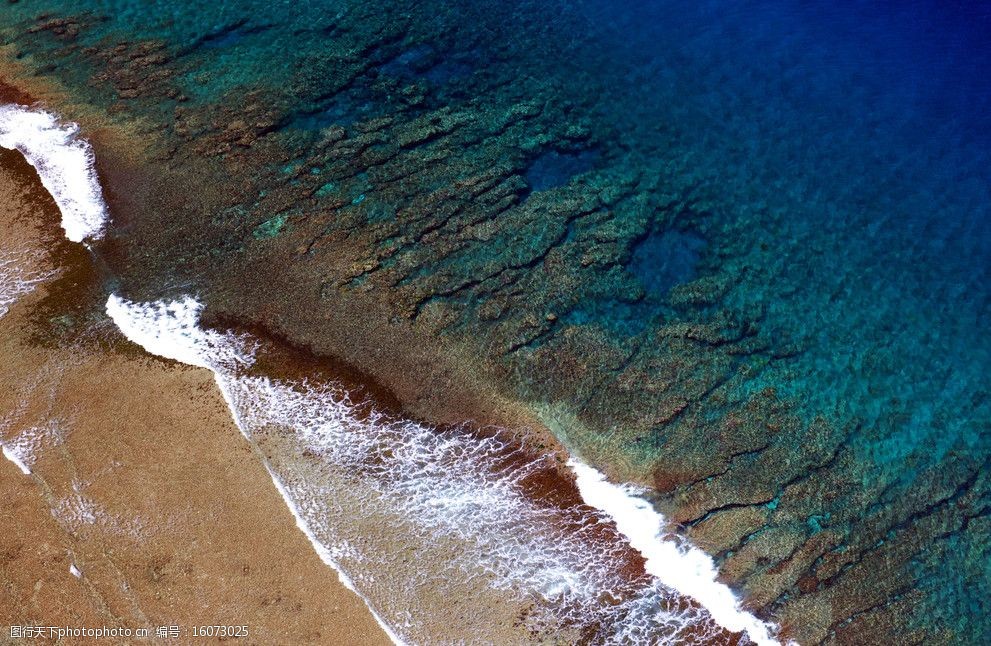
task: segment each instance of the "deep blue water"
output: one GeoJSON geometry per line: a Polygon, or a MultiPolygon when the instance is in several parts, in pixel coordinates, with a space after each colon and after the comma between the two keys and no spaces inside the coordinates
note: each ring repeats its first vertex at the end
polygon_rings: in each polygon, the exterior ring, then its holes
{"type": "Polygon", "coordinates": [[[596,156],[594,151],[582,151],[574,153],[564,153],[554,150],[550,150],[540,155],[531,162],[524,176],[530,189],[534,191],[543,191],[567,184],[576,176],[591,170],[594,166],[596,156]]]}
{"type": "Polygon", "coordinates": [[[642,57],[631,73],[653,64],[670,71],[673,61],[683,60],[682,70],[637,79],[643,112],[633,116],[640,123],[659,120],[703,160],[700,173],[734,203],[701,223],[729,257],[719,261],[717,271],[742,275],[729,298],[742,310],[763,308],[762,333],[773,339],[790,339],[806,349],[798,358],[772,366],[755,385],[773,384],[809,402],[810,410],[860,418],[879,430],[867,449],[880,465],[896,464],[918,450],[934,461],[957,446],[986,448],[989,415],[985,369],[991,362],[987,333],[991,303],[991,223],[989,193],[991,62],[991,12],[976,3],[800,3],[699,4],[693,7],[600,5],[602,13],[611,17],[630,57],[642,57]]]}
{"type": "Polygon", "coordinates": [[[789,340],[806,349],[797,358],[768,367],[755,387],[771,383],[808,401],[810,410],[858,417],[885,427],[868,449],[881,465],[900,460],[919,448],[935,461],[956,444],[984,447],[988,422],[986,366],[991,365],[986,329],[991,311],[990,113],[991,10],[977,3],[891,2],[669,3],[589,3],[584,8],[612,30],[605,38],[620,53],[608,61],[628,88],[608,106],[626,127],[623,134],[653,149],[643,163],[662,172],[672,158],[691,157],[696,181],[717,195],[713,205],[691,222],[700,230],[683,242],[660,242],[666,261],[638,248],[629,267],[649,291],[694,274],[683,260],[701,252],[708,271],[736,276],[729,299],[741,312],[760,307],[762,333],[775,341],[789,340]],[[693,241],[711,236],[710,257],[693,241]]]}
{"type": "MultiPolygon", "coordinates": [[[[893,498],[910,493],[914,480],[927,469],[960,462],[982,469],[991,451],[991,219],[991,8],[987,3],[895,2],[664,3],[637,4],[593,3],[587,7],[613,26],[612,45],[623,52],[629,95],[615,95],[612,108],[633,140],[658,142],[644,165],[690,157],[697,181],[715,193],[712,206],[692,222],[709,241],[709,255],[702,251],[701,271],[730,277],[734,285],[725,299],[744,317],[758,311],[761,336],[777,347],[792,345],[802,351],[764,364],[744,392],[770,386],[800,404],[806,414],[862,424],[854,440],[866,466],[863,484],[890,483],[893,498]]],[[[928,587],[940,600],[929,615],[934,624],[947,623],[980,642],[988,628],[975,614],[991,580],[985,535],[976,530],[950,540],[954,562],[925,565],[928,587]]],[[[648,290],[672,275],[667,262],[654,261],[654,275],[635,254],[631,268],[648,290]]],[[[688,257],[691,245],[665,252],[669,258],[688,257]]]]}
{"type": "Polygon", "coordinates": [[[705,240],[697,235],[673,229],[661,232],[652,232],[634,247],[630,262],[627,267],[640,281],[648,295],[664,297],[674,286],[691,281],[696,277],[701,255],[706,246],[705,240]]]}

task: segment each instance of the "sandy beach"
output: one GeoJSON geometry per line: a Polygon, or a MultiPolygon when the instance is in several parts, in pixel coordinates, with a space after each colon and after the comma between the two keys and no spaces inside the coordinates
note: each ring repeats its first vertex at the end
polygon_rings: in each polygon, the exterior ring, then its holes
{"type": "MultiPolygon", "coordinates": [[[[110,323],[72,321],[71,303],[64,302],[71,286],[95,278],[89,268],[79,266],[86,253],[70,253],[57,226],[58,211],[21,157],[4,150],[0,162],[0,202],[5,210],[3,251],[20,257],[19,267],[38,279],[32,291],[11,304],[0,322],[0,440],[15,459],[0,460],[0,487],[6,502],[0,509],[0,606],[1,642],[9,636],[8,626],[150,629],[150,643],[197,643],[218,638],[195,638],[194,626],[247,626],[247,643],[385,644],[390,642],[360,598],[344,586],[300,532],[261,461],[233,423],[210,372],[149,357],[119,335],[110,323]],[[63,325],[74,330],[60,341],[40,342],[39,324],[49,333],[63,325]],[[157,628],[179,626],[179,637],[156,639],[157,628]],[[64,305],[67,319],[53,316],[64,305]]],[[[120,643],[146,640],[121,638],[120,643]]]]}

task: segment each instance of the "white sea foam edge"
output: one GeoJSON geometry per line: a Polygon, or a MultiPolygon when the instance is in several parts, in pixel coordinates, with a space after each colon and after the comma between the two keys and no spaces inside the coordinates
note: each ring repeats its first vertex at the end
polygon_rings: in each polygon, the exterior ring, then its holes
{"type": "Polygon", "coordinates": [[[664,536],[665,519],[640,494],[635,487],[609,482],[602,473],[573,457],[567,463],[576,475],[576,483],[584,501],[612,518],[619,531],[646,560],[645,569],[664,585],[700,603],[709,613],[718,625],[733,632],[746,631],[751,640],[760,646],[780,644],[773,636],[773,626],[763,621],[741,608],[739,600],[728,586],[717,581],[718,571],[711,557],[698,548],[684,545],[664,536]]]}
{"type": "MultiPolygon", "coordinates": [[[[232,397],[229,381],[232,377],[228,372],[238,364],[250,365],[253,361],[251,341],[233,335],[204,330],[198,324],[203,305],[191,297],[171,302],[137,303],[130,302],[116,295],[110,295],[106,305],[107,313],[125,337],[154,355],[211,370],[235,423],[244,435],[250,439],[249,432],[241,421],[232,397]]],[[[307,538],[322,561],[337,572],[340,582],[361,597],[379,625],[397,646],[405,645],[400,637],[377,612],[368,599],[357,590],[349,577],[311,530],[284,485],[266,463],[266,468],[275,486],[294,518],[297,526],[307,538]]]]}
{"type": "Polygon", "coordinates": [[[78,135],[78,125],[71,123],[61,123],[56,116],[44,110],[13,104],[0,105],[0,147],[18,150],[37,171],[42,183],[53,198],[61,213],[61,225],[70,241],[78,242],[101,237],[108,218],[108,213],[94,165],[94,155],[90,144],[78,135]]]}
{"type": "MultiPolygon", "coordinates": [[[[760,646],[766,646],[779,643],[772,635],[774,627],[741,608],[739,601],[730,588],[716,580],[717,570],[711,558],[699,549],[685,546],[663,536],[664,518],[631,486],[611,483],[597,470],[572,457],[568,464],[575,473],[578,487],[585,502],[612,518],[621,534],[645,557],[647,571],[672,590],[695,600],[706,609],[718,625],[733,632],[746,631],[751,639],[760,646]]],[[[191,298],[165,303],[132,303],[112,294],[107,303],[107,312],[124,335],[153,354],[213,370],[234,418],[240,428],[247,434],[230,395],[226,372],[233,363],[250,364],[252,359],[246,341],[235,336],[201,329],[198,322],[202,305],[191,298]]],[[[354,590],[352,583],[312,532],[277,476],[269,469],[272,479],[295,517],[298,526],[308,538],[323,561],[336,569],[343,583],[354,590]]],[[[379,622],[396,642],[401,643],[399,638],[377,614],[379,622]]]]}

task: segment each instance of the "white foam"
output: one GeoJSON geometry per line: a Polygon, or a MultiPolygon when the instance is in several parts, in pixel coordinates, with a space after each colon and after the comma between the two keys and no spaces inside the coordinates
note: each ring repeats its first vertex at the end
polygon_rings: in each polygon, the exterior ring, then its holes
{"type": "MultiPolygon", "coordinates": [[[[607,623],[614,631],[612,643],[624,643],[624,630],[652,636],[656,643],[678,643],[672,639],[656,639],[660,635],[670,636],[701,619],[662,603],[674,595],[654,588],[635,595],[618,592],[624,584],[616,566],[620,545],[589,542],[561,528],[582,520],[595,522],[577,509],[538,508],[520,490],[520,483],[540,465],[538,461],[505,467],[508,446],[502,442],[433,429],[408,420],[387,421],[370,410],[361,416],[343,391],[252,377],[225,381],[234,410],[248,437],[261,438],[267,429],[279,429],[279,437],[291,434],[296,458],[318,459],[318,473],[292,466],[270,467],[281,492],[321,556],[346,571],[353,586],[403,639],[416,643],[428,641],[448,608],[417,608],[414,616],[407,615],[414,598],[436,596],[449,605],[472,598],[480,589],[500,590],[504,601],[515,600],[532,607],[541,626],[581,623],[607,623]],[[416,560],[396,569],[396,552],[416,554],[416,560]],[[616,590],[618,605],[603,603],[603,595],[616,590]]],[[[489,626],[464,625],[464,630],[484,641],[489,626]]]]}
{"type": "Polygon", "coordinates": [[[2,445],[2,454],[10,461],[16,465],[25,475],[31,475],[31,470],[18,454],[6,445],[2,445]]]}
{"type": "Polygon", "coordinates": [[[267,463],[266,468],[276,488],[279,492],[294,518],[298,529],[305,535],[324,564],[332,568],[338,575],[339,581],[362,599],[378,624],[396,646],[406,646],[404,641],[385,621],[378,613],[369,601],[355,586],[353,582],[335,560],[326,546],[321,543],[305,520],[289,492],[267,463]]]}
{"type": "Polygon", "coordinates": [[[101,524],[110,524],[112,518],[97,504],[79,492],[78,488],[74,486],[75,491],[60,498],[52,508],[52,515],[61,523],[75,530],[88,525],[101,524]]]}
{"type": "Polygon", "coordinates": [[[49,112],[13,104],[0,105],[0,147],[19,150],[31,165],[35,167],[44,186],[52,196],[62,215],[61,224],[69,240],[76,242],[101,238],[108,214],[94,165],[94,156],[90,144],[78,136],[78,126],[72,123],[62,124],[49,112]]]}
{"type": "MultiPolygon", "coordinates": [[[[31,473],[31,468],[35,462],[40,451],[46,446],[56,446],[62,442],[62,432],[58,420],[51,420],[44,425],[28,427],[13,435],[8,434],[8,438],[3,444],[3,454],[16,464],[26,475],[31,473]]],[[[9,418],[5,418],[0,421],[0,431],[6,431],[10,426],[9,418]]]]}
{"type": "Polygon", "coordinates": [[[110,295],[106,307],[107,313],[125,336],[152,354],[191,365],[220,371],[234,369],[239,365],[251,365],[253,360],[251,344],[233,335],[204,330],[199,327],[199,319],[203,306],[191,296],[175,301],[138,304],[126,301],[116,295],[110,295]]]}
{"type": "Polygon", "coordinates": [[[523,480],[544,466],[541,459],[506,461],[510,447],[500,440],[438,430],[407,420],[387,420],[374,411],[356,409],[344,391],[332,385],[317,386],[238,375],[240,367],[251,363],[254,346],[245,338],[200,328],[201,305],[191,297],[168,303],[133,303],[114,295],[107,302],[107,312],[126,336],[154,354],[212,370],[237,424],[248,439],[261,441],[275,428],[282,443],[275,462],[265,460],[273,482],[321,559],[337,571],[343,583],[359,593],[394,642],[420,642],[432,634],[429,621],[443,621],[412,602],[428,589],[451,604],[484,590],[499,590],[533,608],[533,618],[543,625],[597,625],[608,630],[600,636],[604,643],[681,643],[688,633],[714,632],[713,621],[733,631],[746,630],[757,643],[774,644],[768,626],[740,610],[730,590],[716,582],[713,561],[697,550],[683,550],[657,538],[662,519],[626,488],[609,484],[590,468],[573,462],[587,503],[613,516],[633,547],[645,554],[653,580],[632,591],[618,571],[623,547],[617,542],[590,541],[580,532],[562,527],[593,527],[601,520],[580,508],[537,507],[520,491],[523,480]],[[700,611],[679,605],[673,589],[697,599],[706,609],[700,611]],[[407,565],[397,564],[395,549],[404,546],[418,557],[407,565]],[[443,576],[423,571],[429,567],[441,567],[443,576]]]}
{"type": "Polygon", "coordinates": [[[699,602],[720,626],[734,632],[746,631],[751,640],[762,646],[780,643],[772,637],[772,627],[741,608],[740,603],[729,587],[715,580],[718,573],[712,558],[695,547],[686,547],[664,536],[665,519],[632,487],[609,482],[602,473],[573,458],[567,464],[576,473],[578,487],[586,503],[606,513],[616,524],[618,529],[645,558],[647,571],[657,577],[661,583],[699,602]]]}
{"type": "MultiPolygon", "coordinates": [[[[644,555],[653,580],[631,595],[615,568],[622,547],[598,544],[560,527],[593,526],[601,520],[577,508],[537,507],[521,493],[522,480],[541,466],[539,460],[505,467],[506,445],[493,438],[484,440],[401,420],[388,422],[373,412],[358,413],[342,391],[238,376],[239,368],[252,364],[254,345],[246,338],[200,328],[201,304],[194,299],[138,304],[112,295],[105,308],[124,335],[152,354],[212,370],[240,430],[250,439],[272,427],[288,431],[289,461],[277,466],[265,460],[273,482],[321,559],[338,572],[342,582],[360,595],[393,642],[423,641],[423,617],[414,616],[424,585],[433,585],[447,603],[464,602],[479,585],[515,593],[537,613],[573,613],[558,619],[566,624],[584,621],[611,631],[600,638],[607,643],[680,643],[686,629],[695,637],[713,621],[732,631],[744,631],[759,644],[773,644],[770,626],[741,610],[731,590],[717,582],[714,564],[704,553],[660,538],[663,519],[629,488],[608,483],[598,472],[574,460],[571,464],[586,502],[614,519],[620,532],[644,555]],[[417,560],[404,567],[393,552],[403,540],[416,547],[417,560]],[[682,608],[668,588],[696,599],[706,611],[682,608]],[[423,574],[425,563],[438,564],[438,558],[450,558],[441,576],[423,574]],[[378,541],[368,533],[367,520],[377,518],[385,540],[378,541]],[[315,454],[320,461],[315,474],[297,469],[315,454]]],[[[62,225],[71,241],[100,238],[108,217],[93,164],[92,150],[73,124],[62,125],[48,112],[0,105],[0,146],[16,149],[33,165],[62,212],[62,225]]],[[[65,512],[79,522],[93,522],[96,516],[81,498],[64,501],[65,512]]],[[[30,467],[5,445],[2,453],[27,474],[30,467]]]]}
{"type": "MultiPolygon", "coordinates": [[[[115,295],[110,295],[106,307],[107,313],[126,337],[154,355],[211,370],[239,428],[245,436],[250,438],[250,432],[243,423],[232,398],[229,381],[238,365],[251,365],[253,348],[250,342],[241,337],[204,330],[199,326],[199,318],[203,305],[189,296],[179,301],[140,304],[127,301],[115,295]]],[[[293,516],[297,526],[305,535],[322,561],[336,571],[342,584],[359,595],[381,627],[397,646],[406,646],[397,633],[388,625],[359,591],[325,546],[316,538],[284,485],[267,463],[266,468],[273,482],[293,516]]]]}
{"type": "Polygon", "coordinates": [[[58,272],[46,270],[35,270],[28,268],[37,263],[39,259],[37,254],[24,250],[5,250],[0,252],[0,319],[8,312],[11,305],[21,297],[31,292],[41,283],[53,277],[58,272]]]}

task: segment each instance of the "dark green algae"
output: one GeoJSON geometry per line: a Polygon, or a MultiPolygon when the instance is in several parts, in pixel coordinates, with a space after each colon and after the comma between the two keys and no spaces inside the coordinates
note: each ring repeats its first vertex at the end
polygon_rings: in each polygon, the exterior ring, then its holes
{"type": "Polygon", "coordinates": [[[991,637],[987,616],[989,507],[988,282],[981,218],[987,215],[987,155],[978,147],[948,146],[960,124],[932,125],[926,112],[894,90],[881,91],[854,73],[863,60],[845,50],[797,54],[771,33],[738,39],[737,26],[673,2],[683,24],[716,20],[707,31],[654,26],[655,51],[640,61],[636,33],[621,15],[595,16],[596,4],[557,5],[510,3],[499,7],[348,3],[203,5],[186,12],[164,2],[41,3],[9,5],[0,24],[24,66],[62,83],[124,124],[140,118],[153,144],[145,185],[115,203],[149,206],[108,241],[122,288],[136,299],[200,293],[217,313],[270,327],[317,352],[343,357],[373,372],[407,347],[387,342],[392,328],[421,343],[466,347],[509,395],[532,404],[571,447],[612,473],[652,484],[654,503],[718,560],[724,575],[760,615],[779,621],[801,643],[986,643],[991,637]],[[748,52],[727,75],[725,58],[743,42],[748,52]]]}

